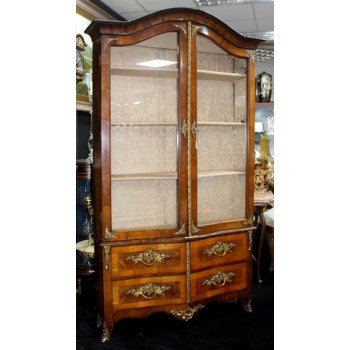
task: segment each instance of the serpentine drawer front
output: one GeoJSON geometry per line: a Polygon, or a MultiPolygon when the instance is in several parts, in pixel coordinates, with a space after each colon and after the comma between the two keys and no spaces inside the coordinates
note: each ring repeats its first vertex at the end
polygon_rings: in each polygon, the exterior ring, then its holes
{"type": "Polygon", "coordinates": [[[202,299],[230,292],[247,288],[247,263],[239,263],[236,264],[220,267],[196,273],[191,276],[191,298],[193,302],[202,299]]]}
{"type": "Polygon", "coordinates": [[[111,251],[112,279],[119,278],[150,275],[169,274],[180,274],[185,273],[186,257],[185,245],[181,243],[176,244],[163,244],[141,245],[117,247],[113,247],[111,251]]]}
{"type": "Polygon", "coordinates": [[[196,242],[191,243],[191,267],[192,271],[201,269],[215,265],[224,264],[245,260],[249,257],[247,233],[243,233],[241,234],[236,234],[228,236],[224,236],[195,241],[196,242]]]}
{"type": "Polygon", "coordinates": [[[180,304],[186,302],[186,280],[185,276],[164,276],[162,277],[156,277],[132,279],[119,281],[115,281],[112,283],[113,305],[114,310],[130,308],[137,308],[170,304],[180,304]]]}

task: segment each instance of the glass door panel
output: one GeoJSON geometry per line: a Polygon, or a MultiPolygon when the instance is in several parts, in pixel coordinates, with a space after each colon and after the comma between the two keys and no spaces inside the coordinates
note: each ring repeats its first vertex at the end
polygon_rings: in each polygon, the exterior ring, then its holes
{"type": "Polygon", "coordinates": [[[246,146],[246,122],[247,118],[246,111],[246,61],[228,54],[206,38],[199,35],[197,39],[197,125],[198,129],[197,138],[197,166],[198,172],[197,177],[198,181],[197,190],[198,207],[197,220],[199,226],[227,221],[245,219],[246,197],[246,146]]]}
{"type": "Polygon", "coordinates": [[[165,229],[178,227],[178,96],[177,90],[178,80],[177,33],[166,33],[132,46],[111,48],[111,166],[112,230],[165,229]]]}

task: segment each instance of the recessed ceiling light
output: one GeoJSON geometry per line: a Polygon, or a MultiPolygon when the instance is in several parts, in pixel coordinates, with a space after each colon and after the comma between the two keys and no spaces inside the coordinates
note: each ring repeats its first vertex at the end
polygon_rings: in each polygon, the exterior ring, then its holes
{"type": "Polygon", "coordinates": [[[136,64],[142,66],[157,68],[162,67],[163,67],[175,64],[177,64],[177,62],[175,61],[170,61],[164,60],[157,59],[149,61],[138,63],[136,64]]]}

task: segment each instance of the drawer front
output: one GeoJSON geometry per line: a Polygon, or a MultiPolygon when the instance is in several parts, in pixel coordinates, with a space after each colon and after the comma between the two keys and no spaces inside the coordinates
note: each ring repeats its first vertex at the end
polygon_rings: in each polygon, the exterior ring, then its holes
{"type": "Polygon", "coordinates": [[[240,234],[236,234],[228,236],[224,236],[195,241],[196,242],[191,243],[191,271],[201,269],[215,265],[222,265],[238,261],[244,260],[249,258],[250,253],[248,249],[248,240],[247,233],[240,234]]]}
{"type": "Polygon", "coordinates": [[[186,276],[164,276],[162,277],[155,277],[135,279],[116,281],[112,282],[113,308],[115,310],[130,308],[139,308],[170,304],[180,304],[186,302],[186,276]]]}
{"type": "Polygon", "coordinates": [[[247,272],[248,271],[246,263],[239,263],[231,265],[225,266],[196,273],[191,276],[191,298],[193,302],[201,299],[208,298],[213,296],[247,288],[248,283],[247,282],[248,277],[247,272]]]}
{"type": "Polygon", "coordinates": [[[154,244],[152,245],[143,245],[119,247],[113,247],[111,250],[111,255],[112,277],[114,279],[122,277],[133,277],[137,276],[165,274],[180,274],[185,273],[186,259],[185,244],[154,244]]]}

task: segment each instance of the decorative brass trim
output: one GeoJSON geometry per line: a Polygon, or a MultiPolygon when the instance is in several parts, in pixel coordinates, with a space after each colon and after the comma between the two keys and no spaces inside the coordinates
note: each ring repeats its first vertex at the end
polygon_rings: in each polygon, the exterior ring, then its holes
{"type": "Polygon", "coordinates": [[[187,303],[190,303],[191,301],[191,249],[190,242],[186,242],[186,299],[187,303]]]}
{"type": "Polygon", "coordinates": [[[252,251],[253,237],[252,238],[253,232],[254,231],[250,230],[248,232],[248,241],[249,245],[248,250],[251,251],[252,251]]]}
{"type": "Polygon", "coordinates": [[[108,269],[109,268],[110,254],[110,248],[112,248],[108,245],[106,246],[102,246],[104,247],[105,263],[105,269],[108,269]]]}
{"type": "Polygon", "coordinates": [[[135,255],[131,255],[127,257],[126,256],[126,260],[132,260],[135,266],[139,263],[141,263],[147,266],[151,266],[156,263],[165,263],[165,259],[170,258],[170,255],[163,253],[162,253],[155,251],[149,250],[145,251],[135,255]]]}
{"type": "Polygon", "coordinates": [[[186,227],[185,223],[184,223],[179,231],[178,231],[173,234],[178,235],[185,235],[186,233],[186,227]]]}
{"type": "Polygon", "coordinates": [[[192,29],[191,34],[193,35],[203,27],[199,25],[192,25],[192,29]]]}
{"type": "Polygon", "coordinates": [[[186,38],[187,36],[186,25],[184,24],[174,24],[174,26],[178,28],[183,31],[183,32],[186,38]]]}
{"type": "Polygon", "coordinates": [[[196,121],[194,121],[192,125],[191,130],[192,134],[195,135],[199,132],[199,129],[198,129],[196,121]]]}
{"type": "MultiPolygon", "coordinates": [[[[187,131],[187,148],[188,146],[187,155],[187,180],[188,202],[188,233],[190,237],[193,231],[192,222],[192,189],[191,176],[192,174],[191,163],[192,141],[190,128],[188,126],[187,131]]],[[[192,75],[192,56],[191,54],[192,46],[191,23],[192,22],[188,21],[187,26],[188,37],[187,54],[187,88],[187,126],[191,125],[191,91],[192,87],[191,83],[192,75]]]]}
{"type": "Polygon", "coordinates": [[[115,234],[112,234],[108,228],[106,226],[105,231],[105,239],[110,239],[117,238],[115,234]]]}
{"type": "Polygon", "coordinates": [[[182,127],[181,131],[185,139],[187,139],[187,130],[188,126],[185,120],[182,125],[182,127]]]}
{"type": "Polygon", "coordinates": [[[115,43],[117,42],[117,38],[104,38],[103,48],[102,50],[104,53],[109,46],[110,46],[111,42],[115,41],[115,43]]]}
{"type": "Polygon", "coordinates": [[[234,248],[237,245],[233,243],[224,243],[220,241],[217,242],[217,243],[210,248],[204,250],[203,254],[205,254],[210,257],[214,255],[216,255],[222,257],[226,255],[228,253],[232,253],[234,248]]]}
{"type": "Polygon", "coordinates": [[[246,224],[248,225],[252,225],[254,221],[254,212],[247,220],[246,224]]]}
{"type": "Polygon", "coordinates": [[[204,308],[204,305],[199,304],[199,305],[192,307],[187,307],[186,309],[180,310],[171,310],[171,312],[170,313],[177,318],[187,322],[188,320],[192,319],[192,318],[196,312],[200,311],[199,310],[204,308]]]}
{"type": "Polygon", "coordinates": [[[147,284],[140,286],[139,287],[130,289],[126,294],[131,294],[135,297],[137,297],[141,296],[144,298],[148,300],[153,299],[157,296],[164,296],[164,292],[167,290],[171,289],[171,286],[163,285],[156,285],[151,283],[147,283],[147,284]]]}
{"type": "Polygon", "coordinates": [[[193,223],[193,220],[191,223],[192,230],[192,234],[193,232],[194,234],[199,232],[200,230],[200,229],[196,227],[193,223]]]}
{"type": "Polygon", "coordinates": [[[227,283],[231,283],[232,282],[232,278],[236,275],[234,273],[230,272],[227,273],[223,272],[218,272],[202,283],[202,286],[212,287],[213,285],[216,286],[223,286],[227,283]]]}
{"type": "Polygon", "coordinates": [[[111,329],[108,328],[105,321],[103,323],[103,329],[102,333],[101,342],[105,342],[109,341],[111,333],[111,329]]]}

